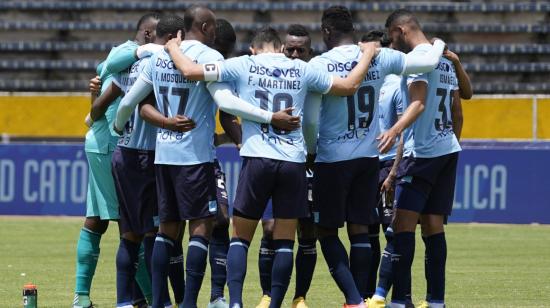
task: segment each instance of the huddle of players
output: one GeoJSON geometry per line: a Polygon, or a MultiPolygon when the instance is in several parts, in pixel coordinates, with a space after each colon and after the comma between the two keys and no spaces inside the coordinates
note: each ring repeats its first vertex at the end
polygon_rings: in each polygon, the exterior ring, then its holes
{"type": "MultiPolygon", "coordinates": [[[[131,307],[140,245],[143,241],[146,265],[152,275],[153,307],[169,306],[167,277],[173,272],[172,264],[178,264],[179,273],[170,277],[180,307],[195,307],[205,268],[209,245],[213,288],[210,307],[227,307],[223,295],[226,262],[231,307],[242,307],[242,289],[246,270],[247,250],[268,200],[272,199],[274,224],[270,248],[271,264],[270,287],[259,307],[281,307],[292,273],[294,240],[299,218],[308,218],[305,148],[309,166],[316,172],[313,181],[313,216],[324,256],[333,277],[346,298],[345,307],[363,307],[372,293],[378,262],[371,262],[371,246],[377,242],[379,215],[391,205],[376,212],[379,196],[379,152],[387,152],[405,128],[412,126],[401,140],[405,146],[403,162],[383,163],[389,174],[381,189],[391,191],[391,179],[398,177],[395,220],[392,226],[395,234],[385,252],[388,269],[393,273],[366,303],[370,308],[384,303],[385,294],[393,282],[392,306],[402,307],[410,290],[410,266],[414,252],[414,231],[420,215],[427,249],[427,277],[430,284],[429,307],[443,306],[444,270],[444,247],[443,218],[451,212],[457,154],[460,149],[452,128],[457,129],[460,102],[456,92],[458,83],[453,64],[441,57],[444,43],[436,40],[433,46],[424,37],[416,20],[410,12],[399,10],[389,16],[386,26],[394,48],[412,53],[406,54],[386,48],[376,50],[375,44],[355,45],[352,16],[345,7],[332,7],[323,12],[322,25],[323,37],[329,51],[307,62],[291,59],[309,55],[310,46],[294,46],[287,36],[286,58],[280,53],[282,44],[275,31],[267,28],[258,31],[252,42],[251,55],[223,61],[223,56],[206,45],[215,46],[216,22],[214,14],[204,7],[196,6],[187,10],[183,20],[173,15],[162,16],[153,43],[166,44],[166,51],[150,52],[115,79],[119,92],[106,89],[94,103],[91,114],[94,119],[94,107],[108,115],[115,105],[110,103],[125,92],[114,121],[114,129],[124,133],[113,156],[113,170],[120,206],[121,243],[117,255],[117,307],[131,307]],[[243,133],[241,151],[243,161],[233,213],[233,236],[228,244],[228,220],[225,214],[214,223],[214,218],[221,207],[216,202],[216,183],[223,189],[223,175],[216,180],[214,144],[214,118],[216,107],[242,118],[243,133]],[[389,129],[380,134],[378,102],[386,97],[384,79],[391,74],[407,75],[425,73],[411,78],[409,93],[406,78],[399,79],[402,107],[395,106],[388,114],[403,114],[400,118],[382,119],[389,129]],[[185,288],[183,284],[182,224],[188,219],[190,236],[187,258],[185,288]],[[351,245],[350,258],[336,234],[346,221],[351,245]],[[153,211],[157,203],[158,198],[159,231],[154,239],[153,211]],[[170,31],[160,31],[163,21],[174,26],[170,31]],[[176,34],[182,27],[186,35],[183,43],[176,34]],[[300,120],[303,114],[303,134],[300,120]],[[208,86],[201,80],[212,81],[208,86]]],[[[293,307],[305,307],[305,298],[314,268],[314,260],[302,278],[299,273],[293,307]]],[[[240,146],[241,135],[234,119],[228,116],[226,133],[240,146]]],[[[314,255],[315,235],[306,244],[312,244],[302,256],[314,255]]],[[[301,230],[308,220],[301,220],[301,230]]],[[[218,34],[218,41],[226,39],[218,34]]]]}

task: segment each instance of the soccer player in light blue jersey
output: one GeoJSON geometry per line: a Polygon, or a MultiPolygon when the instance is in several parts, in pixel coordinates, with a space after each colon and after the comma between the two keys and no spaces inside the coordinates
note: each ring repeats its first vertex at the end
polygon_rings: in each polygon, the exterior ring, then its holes
{"type": "MultiPolygon", "coordinates": [[[[363,305],[363,301],[367,295],[367,285],[371,255],[371,247],[368,232],[368,225],[376,221],[377,217],[375,210],[378,192],[378,152],[376,138],[379,133],[378,116],[379,112],[378,101],[380,91],[386,75],[429,71],[435,67],[444,47],[443,41],[436,41],[434,47],[430,45],[429,52],[422,54],[407,54],[383,47],[370,64],[369,70],[355,95],[347,96],[324,95],[312,94],[308,96],[307,110],[304,114],[304,132],[308,149],[308,161],[315,159],[313,189],[314,211],[322,250],[333,277],[346,298],[345,306],[363,305]],[[346,224],[351,246],[349,259],[346,251],[338,236],[338,229],[346,224]]],[[[312,59],[309,64],[334,76],[346,76],[356,64],[361,56],[361,52],[355,44],[353,21],[348,9],[341,6],[333,6],[324,11],[322,19],[322,28],[323,38],[329,50],[321,55],[312,59]]]]}
{"type": "MultiPolygon", "coordinates": [[[[406,130],[405,156],[400,164],[396,192],[396,214],[393,226],[395,234],[393,243],[394,249],[392,254],[393,288],[391,307],[400,308],[405,306],[405,298],[410,280],[411,265],[414,257],[416,224],[420,218],[422,226],[422,233],[426,247],[426,276],[429,282],[427,301],[422,307],[444,308],[446,248],[444,225],[446,217],[451,214],[454,191],[458,153],[461,149],[458,141],[462,124],[461,104],[456,70],[452,62],[442,57],[436,68],[431,72],[409,77],[409,97],[406,110],[400,120],[390,129],[380,135],[380,152],[387,152],[393,144],[397,135],[406,130]]],[[[402,51],[425,52],[430,44],[422,32],[419,23],[412,13],[406,10],[397,10],[388,17],[386,25],[394,47],[402,51]]]]}
{"type": "MultiPolygon", "coordinates": [[[[119,224],[121,239],[117,255],[117,307],[131,307],[131,302],[133,282],[137,270],[133,265],[137,263],[140,246],[143,242],[147,273],[151,272],[151,258],[156,230],[154,219],[157,215],[157,198],[154,167],[154,153],[157,131],[155,127],[143,121],[139,114],[139,110],[137,106],[130,120],[125,127],[116,149],[113,154],[112,166],[116,189],[120,205],[119,210],[120,215],[119,224]]],[[[114,74],[114,80],[111,89],[114,95],[102,95],[93,103],[92,112],[110,104],[121,93],[127,93],[139,76],[144,67],[148,64],[149,58],[142,58],[136,62],[128,69],[120,73],[114,74]]],[[[183,19],[174,15],[163,15],[157,25],[155,42],[161,49],[163,44],[183,29],[183,19]]],[[[167,291],[164,295],[165,306],[171,306],[167,291]]],[[[178,119],[166,118],[165,123],[177,122],[178,119]]],[[[183,265],[179,275],[183,276],[183,265]]],[[[183,288],[181,292],[183,298],[183,288]]]]}
{"type": "MultiPolygon", "coordinates": [[[[88,123],[92,126],[86,135],[85,150],[89,165],[89,177],[86,220],[80,234],[77,246],[76,279],[74,307],[88,307],[92,306],[90,299],[90,290],[100,250],[99,245],[102,235],[106,230],[110,220],[119,220],[118,203],[111,171],[111,157],[118,139],[111,134],[111,126],[116,109],[116,103],[96,112],[91,113],[88,123]]],[[[112,74],[117,73],[127,68],[141,56],[148,45],[154,38],[156,24],[158,20],[158,14],[146,14],[139,20],[136,35],[134,39],[114,48],[98,70],[98,74],[102,83],[101,92],[109,92],[112,79],[112,74]]]]}
{"type": "MultiPolygon", "coordinates": [[[[258,222],[262,215],[269,198],[273,199],[273,209],[275,224],[273,236],[275,254],[273,264],[270,307],[280,307],[287,289],[293,266],[292,255],[297,222],[297,218],[307,217],[307,185],[305,169],[305,150],[302,132],[298,130],[282,130],[265,124],[243,120],[243,145],[240,153],[244,158],[234,205],[233,234],[228,255],[228,283],[230,294],[230,307],[242,307],[242,289],[246,270],[247,250],[258,222]]],[[[354,69],[346,79],[325,74],[302,61],[289,59],[281,52],[282,42],[273,28],[262,28],[255,34],[251,48],[252,56],[244,56],[221,62],[198,65],[193,62],[172,45],[167,47],[175,64],[188,79],[202,80],[235,81],[240,98],[252,105],[271,112],[286,109],[300,117],[308,91],[338,95],[353,95],[364,76],[375,51],[373,45],[367,44],[362,47],[365,52],[354,69]]],[[[215,101],[219,95],[214,94],[215,101]]]]}

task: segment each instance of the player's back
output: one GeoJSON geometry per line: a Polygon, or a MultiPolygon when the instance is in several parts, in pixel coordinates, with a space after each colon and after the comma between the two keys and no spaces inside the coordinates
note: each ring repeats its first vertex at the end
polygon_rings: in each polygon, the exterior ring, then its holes
{"type": "MultiPolygon", "coordinates": [[[[367,74],[355,95],[344,97],[340,96],[324,95],[321,110],[317,156],[317,162],[331,162],[347,160],[363,157],[374,157],[378,156],[376,137],[379,131],[378,116],[378,100],[380,91],[386,75],[394,73],[399,74],[402,70],[404,62],[402,53],[386,48],[382,48],[378,55],[372,60],[367,74]]],[[[312,59],[311,64],[329,74],[345,78],[360,60],[361,56],[360,48],[355,44],[338,46],[312,59]]]]}
{"type": "MultiPolygon", "coordinates": [[[[205,86],[205,82],[200,82],[187,80],[175,66],[168,54],[164,50],[152,55],[149,65],[144,71],[147,80],[152,81],[158,110],[166,116],[171,117],[178,115],[184,115],[192,119],[196,123],[196,127],[191,131],[183,133],[162,129],[158,131],[157,138],[155,163],[173,165],[191,165],[212,162],[214,157],[212,153],[215,125],[213,101],[205,86]]],[[[224,58],[218,52],[197,41],[188,40],[182,42],[180,47],[184,54],[197,63],[204,63],[222,60],[224,58]]]]}
{"type": "MultiPolygon", "coordinates": [[[[427,83],[427,91],[424,111],[415,122],[412,127],[412,141],[408,140],[407,147],[410,148],[414,143],[413,150],[414,155],[418,157],[435,157],[459,151],[461,150],[460,146],[453,130],[453,126],[451,114],[451,106],[454,96],[454,92],[458,90],[458,81],[456,75],[455,68],[451,61],[442,56],[437,66],[433,71],[423,74],[409,76],[408,82],[422,81],[427,83]]],[[[429,48],[429,45],[423,44],[414,48],[429,48]]]]}
{"type": "MultiPolygon", "coordinates": [[[[119,139],[118,144],[120,146],[134,149],[145,150],[154,150],[156,141],[157,128],[142,119],[139,114],[139,105],[132,114],[123,131],[123,136],[119,139]]],[[[114,74],[114,78],[113,82],[121,89],[124,95],[130,90],[134,83],[140,75],[146,65],[148,65],[150,58],[148,57],[139,60],[127,69],[117,74],[114,74]]]]}
{"type": "MultiPolygon", "coordinates": [[[[380,90],[379,101],[379,114],[378,121],[381,133],[382,133],[390,129],[397,121],[399,116],[403,111],[403,101],[401,87],[401,83],[402,77],[397,75],[392,74],[386,76],[383,85],[380,90]]],[[[381,154],[379,157],[381,161],[392,159],[395,157],[396,153],[397,143],[387,153],[381,154]]]]}
{"type": "MultiPolygon", "coordinates": [[[[234,80],[239,97],[257,107],[274,112],[293,107],[292,115],[302,115],[304,103],[308,90],[326,92],[330,86],[330,78],[326,76],[321,76],[311,69],[306,62],[296,59],[288,59],[281,53],[264,53],[256,55],[239,57],[227,60],[222,69],[222,80],[234,80]]],[[[301,129],[290,131],[281,130],[269,125],[243,120],[243,146],[240,152],[241,156],[260,157],[297,162],[305,162],[304,141],[301,129]]]]}

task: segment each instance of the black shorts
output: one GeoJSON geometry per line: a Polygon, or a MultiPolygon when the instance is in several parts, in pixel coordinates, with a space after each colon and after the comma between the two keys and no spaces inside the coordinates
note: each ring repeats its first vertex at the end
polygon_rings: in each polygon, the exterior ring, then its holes
{"type": "Polygon", "coordinates": [[[155,170],[154,163],[155,155],[154,151],[149,151],[133,149],[122,147],[117,147],[113,153],[112,160],[112,169],[117,195],[119,202],[119,210],[120,218],[119,223],[121,233],[131,232],[141,235],[155,230],[154,219],[158,212],[157,203],[157,193],[155,181],[155,170]]]}
{"type": "Polygon", "coordinates": [[[345,222],[356,224],[367,225],[375,223],[378,221],[376,210],[378,191],[379,162],[377,157],[373,158],[362,158],[345,161],[326,163],[315,163],[313,183],[313,193],[314,215],[315,222],[322,227],[329,228],[338,228],[343,227],[345,222]]]}
{"type": "MultiPolygon", "coordinates": [[[[392,222],[394,209],[394,205],[392,201],[395,194],[389,196],[387,192],[384,196],[381,192],[380,194],[380,189],[382,185],[387,178],[394,164],[394,160],[380,161],[379,165],[380,167],[378,185],[378,194],[377,207],[378,223],[383,224],[389,224],[392,222]]],[[[393,191],[395,191],[395,180],[392,185],[393,187],[393,191]]]]}
{"type": "Polygon", "coordinates": [[[252,219],[261,219],[269,199],[272,198],[273,218],[289,219],[307,217],[307,185],[305,163],[298,163],[265,158],[251,157],[244,157],[238,183],[234,205],[235,214],[252,219]]]}
{"type": "Polygon", "coordinates": [[[159,201],[159,218],[161,223],[188,220],[193,220],[205,218],[215,215],[217,210],[216,193],[216,182],[214,168],[214,164],[209,162],[195,165],[156,165],[156,170],[157,186],[159,201]]]}
{"type": "Polygon", "coordinates": [[[420,192],[426,199],[425,204],[419,204],[415,202],[404,202],[397,195],[396,207],[417,212],[423,214],[446,215],[450,215],[452,211],[456,178],[456,172],[458,161],[458,152],[431,158],[425,158],[405,157],[400,163],[398,173],[398,186],[407,186],[420,192]]]}
{"type": "Polygon", "coordinates": [[[216,181],[216,198],[218,206],[219,207],[223,206],[226,210],[229,208],[228,195],[226,188],[226,183],[225,185],[226,179],[225,174],[221,168],[221,167],[218,160],[214,160],[214,170],[216,181]]]}

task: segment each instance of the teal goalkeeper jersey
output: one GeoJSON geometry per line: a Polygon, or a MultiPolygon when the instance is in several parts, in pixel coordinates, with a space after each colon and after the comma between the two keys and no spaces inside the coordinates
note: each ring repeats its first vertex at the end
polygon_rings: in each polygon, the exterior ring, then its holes
{"type": "MultiPolygon", "coordinates": [[[[376,138],[380,131],[378,119],[379,108],[378,103],[380,91],[385,77],[390,74],[400,74],[404,71],[405,59],[405,54],[388,48],[382,48],[378,55],[371,61],[368,72],[355,95],[345,97],[329,95],[324,95],[322,99],[317,147],[316,162],[333,162],[350,160],[363,157],[377,157],[379,153],[376,138]]],[[[345,78],[360,60],[362,54],[358,45],[342,45],[334,48],[312,59],[309,64],[328,74],[345,78]]]]}
{"type": "MultiPolygon", "coordinates": [[[[157,128],[143,120],[139,114],[139,104],[132,114],[129,120],[126,124],[123,130],[123,136],[119,139],[118,144],[119,146],[139,150],[154,150],[156,141],[157,128]]],[[[146,57],[136,62],[128,69],[114,75],[114,78],[113,82],[121,89],[124,94],[129,91],[145,67],[149,64],[150,57],[146,57]]]]}
{"type": "MultiPolygon", "coordinates": [[[[156,140],[155,163],[169,165],[194,165],[209,162],[213,162],[214,158],[213,154],[215,125],[215,109],[213,100],[206,87],[206,83],[202,81],[188,81],[175,66],[168,53],[163,50],[151,56],[149,63],[142,72],[140,78],[153,85],[158,110],[168,117],[173,117],[177,115],[184,115],[194,120],[196,127],[190,131],[185,133],[175,132],[165,129],[159,129],[156,140]]],[[[180,47],[183,53],[197,63],[215,62],[223,60],[223,56],[215,50],[195,40],[184,40],[180,47]]]]}
{"type": "MultiPolygon", "coordinates": [[[[114,150],[118,142],[118,138],[113,130],[113,124],[117,110],[120,97],[107,108],[104,116],[94,122],[86,134],[85,147],[86,152],[106,154],[114,150]]],[[[113,74],[120,71],[112,71],[113,69],[118,70],[123,70],[136,61],[135,52],[138,46],[134,41],[128,41],[112,49],[107,58],[98,68],[97,72],[101,79],[101,93],[110,86],[113,79],[113,74]]]]}
{"type": "MultiPolygon", "coordinates": [[[[406,153],[412,153],[415,157],[426,158],[436,157],[456,152],[461,151],[461,148],[453,130],[453,126],[451,114],[451,108],[454,92],[458,90],[458,80],[456,74],[455,68],[451,61],[441,56],[439,63],[435,69],[431,72],[417,75],[410,75],[408,82],[410,83],[419,81],[427,83],[427,94],[425,104],[425,109],[409,129],[408,138],[405,145],[406,149],[406,153]]],[[[431,46],[427,44],[420,44],[413,51],[425,51],[431,46]]]]}
{"type": "MultiPolygon", "coordinates": [[[[308,91],[323,93],[327,93],[332,85],[332,77],[314,68],[304,61],[288,59],[281,53],[263,53],[258,55],[237,57],[227,60],[220,65],[220,81],[234,81],[240,98],[256,107],[274,112],[290,107],[294,108],[292,114],[302,116],[302,112],[306,95],[308,91]]],[[[243,144],[239,154],[244,157],[260,157],[293,162],[305,162],[305,148],[302,130],[288,131],[281,130],[266,124],[243,120],[242,124],[243,136],[243,144]]]]}

